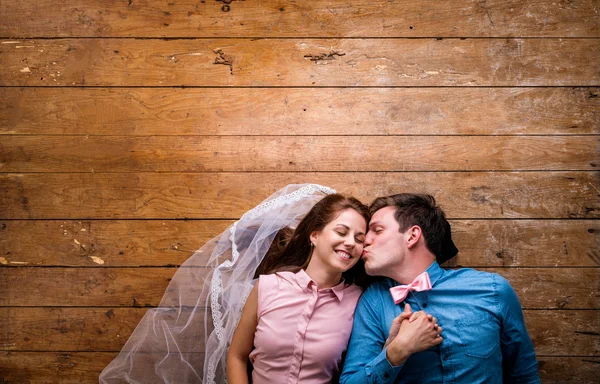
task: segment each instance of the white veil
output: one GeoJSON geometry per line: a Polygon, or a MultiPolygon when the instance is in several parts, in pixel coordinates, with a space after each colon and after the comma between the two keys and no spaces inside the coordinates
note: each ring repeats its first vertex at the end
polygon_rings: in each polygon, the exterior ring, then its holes
{"type": "Polygon", "coordinates": [[[332,189],[314,184],[287,185],[272,195],[256,207],[245,214],[220,235],[207,242],[177,270],[157,308],[148,310],[116,358],[104,369],[99,378],[100,384],[127,383],[171,383],[175,384],[196,383],[210,384],[217,383],[226,383],[226,353],[247,297],[253,286],[255,272],[278,232],[285,227],[295,228],[299,222],[318,201],[328,194],[335,193],[332,189]]]}

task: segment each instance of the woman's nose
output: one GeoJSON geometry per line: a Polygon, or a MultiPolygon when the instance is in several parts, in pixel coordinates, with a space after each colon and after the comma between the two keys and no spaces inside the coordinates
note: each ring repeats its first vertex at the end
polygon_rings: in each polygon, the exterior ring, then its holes
{"type": "Polygon", "coordinates": [[[351,236],[350,236],[345,239],[344,245],[348,247],[354,247],[356,243],[356,240],[351,236]]]}

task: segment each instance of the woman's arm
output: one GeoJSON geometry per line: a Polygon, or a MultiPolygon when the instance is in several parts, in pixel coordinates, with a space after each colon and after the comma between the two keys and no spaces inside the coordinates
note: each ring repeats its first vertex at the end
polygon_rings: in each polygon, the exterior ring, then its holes
{"type": "Polygon", "coordinates": [[[227,359],[227,379],[230,384],[246,384],[250,381],[248,379],[247,366],[248,359],[253,347],[254,336],[258,323],[257,313],[258,307],[258,281],[250,293],[243,310],[242,315],[233,336],[227,359]]]}

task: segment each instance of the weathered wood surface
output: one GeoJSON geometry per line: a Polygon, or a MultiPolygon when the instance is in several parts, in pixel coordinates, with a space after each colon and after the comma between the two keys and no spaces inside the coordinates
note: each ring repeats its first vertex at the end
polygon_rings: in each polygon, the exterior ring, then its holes
{"type": "MultiPolygon", "coordinates": [[[[9,268],[0,268],[0,282],[3,294],[0,298],[0,306],[38,306],[42,303],[46,306],[157,306],[172,276],[176,272],[176,268],[114,268],[110,267],[102,268],[9,268]]],[[[600,288],[600,275],[597,268],[488,268],[482,270],[498,273],[507,278],[519,296],[524,308],[541,309],[600,309],[600,298],[597,294],[600,288]]],[[[199,281],[209,275],[211,268],[196,268],[190,270],[199,281]]],[[[185,305],[195,305],[197,301],[183,297],[181,302],[185,305]]],[[[200,282],[195,288],[201,290],[200,282]]]]}
{"type": "Polygon", "coordinates": [[[538,363],[540,379],[544,383],[571,384],[592,384],[597,382],[600,363],[600,358],[594,357],[554,357],[538,356],[538,363]]]}
{"type": "MultiPolygon", "coordinates": [[[[120,351],[147,309],[143,308],[22,308],[0,308],[0,319],[3,319],[5,330],[0,337],[0,346],[6,351],[120,351]]],[[[600,313],[596,310],[524,310],[528,331],[533,341],[537,355],[560,355],[598,356],[600,352],[600,339],[597,335],[600,331],[600,313]]]]}
{"type": "MultiPolygon", "coordinates": [[[[116,356],[117,352],[0,352],[0,377],[4,379],[5,383],[34,384],[42,384],[58,381],[62,384],[78,384],[97,383],[99,374],[110,361],[116,356]]],[[[597,382],[600,357],[553,357],[537,355],[541,382],[551,384],[591,384],[597,382]]]]}
{"type": "Polygon", "coordinates": [[[50,383],[73,384],[97,384],[99,374],[116,356],[117,352],[22,352],[0,352],[0,379],[6,383],[31,384],[46,384],[50,383]]]}
{"type": "Polygon", "coordinates": [[[204,39],[182,40],[109,39],[60,39],[13,41],[7,40],[0,42],[0,86],[278,86],[556,86],[598,86],[600,82],[600,45],[596,39],[550,39],[257,39],[204,39]]]}
{"type": "Polygon", "coordinates": [[[448,88],[443,90],[427,88],[319,88],[310,90],[293,88],[211,89],[74,88],[0,88],[0,134],[123,135],[322,135],[464,135],[539,134],[600,134],[600,88],[448,88]]]}
{"type": "MultiPolygon", "coordinates": [[[[174,220],[76,221],[36,220],[32,221],[0,221],[0,249],[5,250],[0,256],[0,262],[7,266],[94,266],[98,267],[179,266],[207,241],[223,232],[234,221],[230,220],[186,221],[174,220]]],[[[460,251],[457,257],[444,265],[482,267],[505,266],[570,267],[600,267],[600,221],[593,220],[451,220],[453,239],[460,251]]]]}
{"type": "Polygon", "coordinates": [[[434,195],[450,218],[600,218],[600,200],[598,196],[598,172],[547,172],[422,172],[382,173],[376,172],[316,173],[153,173],[101,174],[0,174],[0,216],[4,219],[65,219],[184,218],[237,218],[286,184],[311,182],[329,186],[367,202],[379,196],[403,192],[424,192],[434,195]]]}
{"type": "Polygon", "coordinates": [[[78,136],[7,136],[3,138],[0,160],[3,172],[98,172],[102,173],[125,172],[274,172],[425,171],[507,171],[530,170],[596,170],[600,165],[600,137],[580,136],[527,137],[517,136],[485,136],[467,137],[445,136],[319,136],[271,136],[267,137],[247,136],[144,136],[140,137],[118,136],[84,137],[78,136]]]}
{"type": "Polygon", "coordinates": [[[390,37],[399,36],[458,36],[496,37],[515,36],[578,36],[592,37],[599,35],[597,4],[592,0],[559,1],[543,0],[534,1],[518,0],[514,1],[490,0],[484,2],[457,0],[436,2],[435,7],[425,0],[395,2],[384,0],[359,1],[329,0],[316,0],[305,2],[267,0],[235,2],[228,5],[218,1],[192,1],[162,2],[107,0],[99,2],[86,2],[79,0],[56,2],[45,0],[31,3],[14,0],[4,0],[0,6],[0,36],[27,37],[88,36],[174,37],[271,36],[357,37],[368,36],[390,37]]]}

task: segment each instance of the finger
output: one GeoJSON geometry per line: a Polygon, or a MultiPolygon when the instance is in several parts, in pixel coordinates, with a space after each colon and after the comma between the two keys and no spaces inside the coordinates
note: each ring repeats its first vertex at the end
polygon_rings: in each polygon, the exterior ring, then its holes
{"type": "Polygon", "coordinates": [[[410,304],[406,303],[404,308],[404,312],[407,313],[412,313],[412,310],[410,304]]]}
{"type": "Polygon", "coordinates": [[[431,320],[433,324],[437,324],[438,320],[437,318],[432,316],[433,317],[429,320],[431,320]]]}
{"type": "Polygon", "coordinates": [[[423,313],[422,311],[417,311],[419,312],[412,313],[411,317],[409,319],[409,323],[411,323],[421,316],[422,312],[423,313]]]}
{"type": "Polygon", "coordinates": [[[428,314],[427,313],[427,318],[428,320],[432,320],[433,316],[434,315],[428,314]]]}
{"type": "Polygon", "coordinates": [[[438,328],[436,330],[438,334],[438,335],[442,333],[443,332],[443,328],[440,326],[438,326],[438,328]]]}

